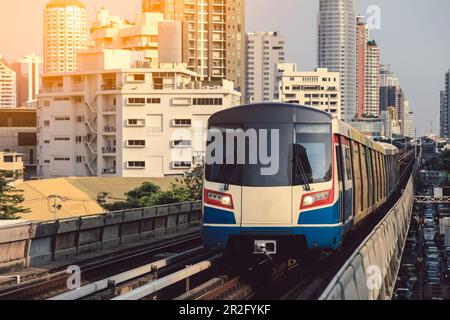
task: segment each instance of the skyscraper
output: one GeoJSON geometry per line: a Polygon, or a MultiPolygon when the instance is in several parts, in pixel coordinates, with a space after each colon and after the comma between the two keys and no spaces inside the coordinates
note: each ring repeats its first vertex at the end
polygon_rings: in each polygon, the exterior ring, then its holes
{"type": "Polygon", "coordinates": [[[445,75],[445,89],[440,92],[440,135],[443,137],[450,138],[450,98],[449,100],[450,94],[450,69],[445,75]]]}
{"type": "Polygon", "coordinates": [[[358,118],[362,118],[364,113],[364,104],[365,93],[366,65],[367,43],[369,38],[369,34],[368,25],[362,21],[363,17],[359,16],[357,18],[357,89],[358,99],[357,103],[358,109],[358,118]]]}
{"type": "Polygon", "coordinates": [[[142,5],[143,12],[162,12],[165,18],[183,22],[185,38],[183,45],[183,55],[187,62],[189,69],[198,73],[203,80],[215,80],[226,79],[234,82],[236,88],[245,93],[245,0],[143,0],[142,5]]]}
{"type": "Polygon", "coordinates": [[[365,86],[364,109],[364,114],[378,117],[380,113],[380,50],[375,41],[369,41],[367,44],[366,62],[365,73],[365,86]]]}
{"type": "Polygon", "coordinates": [[[16,107],[16,74],[15,72],[2,56],[0,53],[0,107],[12,107],[12,108],[16,107]]]}
{"type": "Polygon", "coordinates": [[[380,67],[380,112],[387,111],[389,107],[397,107],[397,97],[402,94],[398,78],[396,76],[390,69],[390,65],[386,64],[381,64],[380,67]]]}
{"type": "Polygon", "coordinates": [[[357,35],[355,7],[355,0],[320,0],[319,25],[318,56],[318,63],[320,68],[326,68],[332,72],[340,72],[341,81],[342,119],[349,121],[357,115],[357,74],[356,47],[357,35]]]}
{"type": "Polygon", "coordinates": [[[88,43],[88,29],[87,16],[84,4],[77,0],[52,0],[46,5],[44,13],[44,73],[70,72],[76,70],[77,66],[77,53],[87,49],[88,43]]]}
{"type": "Polygon", "coordinates": [[[43,63],[43,59],[35,54],[29,54],[20,59],[16,62],[11,65],[16,73],[17,97],[17,106],[33,106],[33,104],[37,103],[37,95],[39,94],[40,86],[40,76],[41,64],[43,63]]]}
{"type": "Polygon", "coordinates": [[[440,93],[440,136],[443,137],[448,137],[448,132],[449,134],[448,127],[448,119],[447,117],[448,111],[446,103],[446,94],[445,90],[441,90],[440,93]]]}
{"type": "Polygon", "coordinates": [[[277,91],[278,84],[277,75],[277,64],[284,62],[284,38],[277,32],[253,32],[246,35],[247,68],[246,85],[246,102],[250,103],[255,102],[271,101],[277,98],[275,95],[277,91]]]}

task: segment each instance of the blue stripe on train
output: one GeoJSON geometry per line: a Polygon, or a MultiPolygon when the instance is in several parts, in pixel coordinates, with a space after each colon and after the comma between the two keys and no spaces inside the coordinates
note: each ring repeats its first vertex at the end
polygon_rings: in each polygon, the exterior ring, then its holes
{"type": "Polygon", "coordinates": [[[204,223],[207,224],[213,224],[232,225],[236,225],[236,221],[235,217],[234,212],[227,211],[214,208],[206,206],[204,206],[204,223]]]}
{"type": "Polygon", "coordinates": [[[290,235],[304,235],[307,242],[308,249],[332,250],[336,250],[342,245],[343,228],[342,226],[332,227],[296,227],[260,228],[253,228],[247,227],[243,228],[235,226],[225,227],[220,227],[204,226],[202,230],[203,241],[206,248],[227,248],[229,236],[238,236],[245,232],[246,236],[251,235],[253,231],[258,236],[267,232],[267,237],[273,236],[277,236],[281,234],[290,235]]]}
{"type": "Polygon", "coordinates": [[[298,224],[301,225],[310,225],[308,224],[316,225],[320,224],[321,225],[336,224],[340,223],[340,201],[337,201],[333,206],[315,210],[303,212],[299,215],[298,224]]]}

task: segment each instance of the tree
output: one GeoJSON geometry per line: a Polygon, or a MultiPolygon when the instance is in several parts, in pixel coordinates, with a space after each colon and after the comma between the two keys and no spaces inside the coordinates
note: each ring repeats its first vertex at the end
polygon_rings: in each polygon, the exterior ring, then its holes
{"type": "MultiPolygon", "coordinates": [[[[204,166],[198,166],[192,170],[185,173],[183,178],[181,181],[177,179],[177,183],[182,187],[186,188],[189,196],[190,201],[202,200],[203,185],[204,171],[204,166]]],[[[173,185],[174,188],[177,185],[173,185]]]]}
{"type": "Polygon", "coordinates": [[[19,205],[26,199],[20,193],[24,191],[15,189],[14,187],[10,185],[10,179],[7,178],[11,176],[11,172],[4,171],[0,171],[0,220],[18,219],[16,215],[20,213],[27,213],[31,210],[19,205]]]}
{"type": "Polygon", "coordinates": [[[203,180],[204,171],[202,167],[197,167],[192,170],[185,173],[182,179],[176,179],[176,183],[172,183],[170,190],[166,191],[162,191],[160,187],[150,182],[146,182],[140,187],[126,193],[126,199],[127,200],[110,204],[102,204],[103,208],[109,211],[116,211],[161,205],[184,202],[202,200],[203,180]]]}

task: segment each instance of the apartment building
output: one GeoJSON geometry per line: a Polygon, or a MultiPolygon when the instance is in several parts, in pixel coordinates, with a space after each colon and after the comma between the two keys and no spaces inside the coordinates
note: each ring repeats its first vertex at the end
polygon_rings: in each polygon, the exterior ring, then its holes
{"type": "Polygon", "coordinates": [[[183,45],[183,57],[188,64],[189,69],[199,74],[202,80],[215,80],[226,79],[234,82],[235,87],[244,95],[245,91],[245,0],[142,0],[142,12],[159,12],[164,14],[164,19],[182,21],[184,38],[183,45]]]}
{"type": "Polygon", "coordinates": [[[278,63],[283,63],[285,59],[284,47],[285,43],[284,38],[277,32],[254,32],[246,34],[246,51],[247,55],[246,80],[246,103],[253,103],[273,101],[277,92],[278,83],[277,78],[277,67],[278,63]]]}
{"type": "Polygon", "coordinates": [[[311,72],[301,71],[297,71],[297,64],[278,64],[277,68],[279,85],[278,87],[279,91],[276,97],[280,102],[294,103],[314,107],[330,113],[339,119],[341,119],[340,81],[339,72],[330,72],[325,68],[318,68],[311,72]]]}
{"type": "Polygon", "coordinates": [[[374,116],[378,117],[380,113],[380,49],[375,41],[369,41],[367,44],[365,79],[365,83],[364,90],[365,88],[364,107],[364,114],[367,116],[374,116]]]}
{"type": "Polygon", "coordinates": [[[12,68],[6,61],[0,53],[0,107],[10,107],[14,108],[16,105],[16,72],[12,68]]]}
{"type": "Polygon", "coordinates": [[[53,0],[47,3],[44,12],[44,72],[49,73],[68,72],[76,70],[77,56],[78,52],[86,50],[88,46],[88,26],[86,9],[84,4],[78,0],[53,0]]]}
{"type": "Polygon", "coordinates": [[[79,176],[158,177],[182,174],[186,170],[203,163],[205,147],[204,134],[208,119],[214,113],[239,104],[241,94],[234,90],[232,82],[223,80],[221,85],[209,85],[198,80],[199,76],[195,72],[188,70],[186,64],[160,64],[158,68],[146,68],[140,59],[144,59],[144,53],[139,59],[134,51],[104,49],[84,52],[80,54],[77,72],[65,73],[43,77],[43,93],[39,98],[38,121],[40,130],[38,137],[39,174],[44,177],[79,176]]]}

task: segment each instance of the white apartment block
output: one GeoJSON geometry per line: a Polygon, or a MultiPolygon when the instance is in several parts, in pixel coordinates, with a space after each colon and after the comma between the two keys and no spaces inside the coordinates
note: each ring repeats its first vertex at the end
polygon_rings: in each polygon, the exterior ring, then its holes
{"type": "Polygon", "coordinates": [[[277,78],[277,64],[285,61],[284,45],[285,43],[284,38],[277,32],[254,32],[246,34],[246,39],[247,69],[246,76],[246,103],[255,103],[273,101],[277,92],[278,83],[277,78]]]}
{"type": "Polygon", "coordinates": [[[415,137],[414,118],[414,114],[410,109],[409,100],[405,99],[404,104],[404,110],[402,124],[402,131],[403,129],[402,135],[406,137],[413,138],[415,137]]]}
{"type": "MultiPolygon", "coordinates": [[[[103,8],[97,13],[97,19],[91,29],[91,36],[94,48],[99,49],[121,49],[137,51],[143,51],[145,55],[145,61],[155,66],[158,65],[159,35],[159,23],[165,19],[163,13],[147,13],[137,14],[134,23],[117,16],[110,16],[109,11],[103,8]]],[[[180,46],[182,41],[181,30],[177,39],[180,46]]],[[[169,61],[172,62],[182,62],[180,61],[169,61]]],[[[181,47],[180,49],[180,57],[181,55],[181,47]]]]}
{"type": "Polygon", "coordinates": [[[185,170],[203,163],[205,147],[204,135],[209,117],[214,113],[239,104],[241,95],[234,90],[232,82],[223,80],[222,85],[209,86],[197,80],[199,75],[188,70],[186,64],[162,64],[157,68],[145,68],[132,51],[104,49],[84,52],[79,55],[79,67],[77,72],[56,74],[43,77],[43,93],[39,97],[38,120],[39,133],[38,140],[39,174],[44,177],[79,176],[158,177],[182,174],[185,170]]]}
{"type": "Polygon", "coordinates": [[[70,72],[76,70],[77,66],[77,54],[81,51],[86,50],[88,45],[88,27],[87,16],[84,4],[77,0],[52,0],[46,6],[44,13],[44,73],[51,73],[70,72]]]}
{"type": "Polygon", "coordinates": [[[277,66],[278,71],[279,91],[277,96],[277,100],[282,102],[299,104],[313,107],[330,113],[341,120],[341,107],[340,88],[340,77],[338,72],[330,72],[324,68],[317,68],[314,72],[297,71],[297,65],[285,63],[277,66]]]}
{"type": "Polygon", "coordinates": [[[3,58],[0,53],[0,107],[12,107],[12,108],[16,107],[16,73],[3,58]]]}

